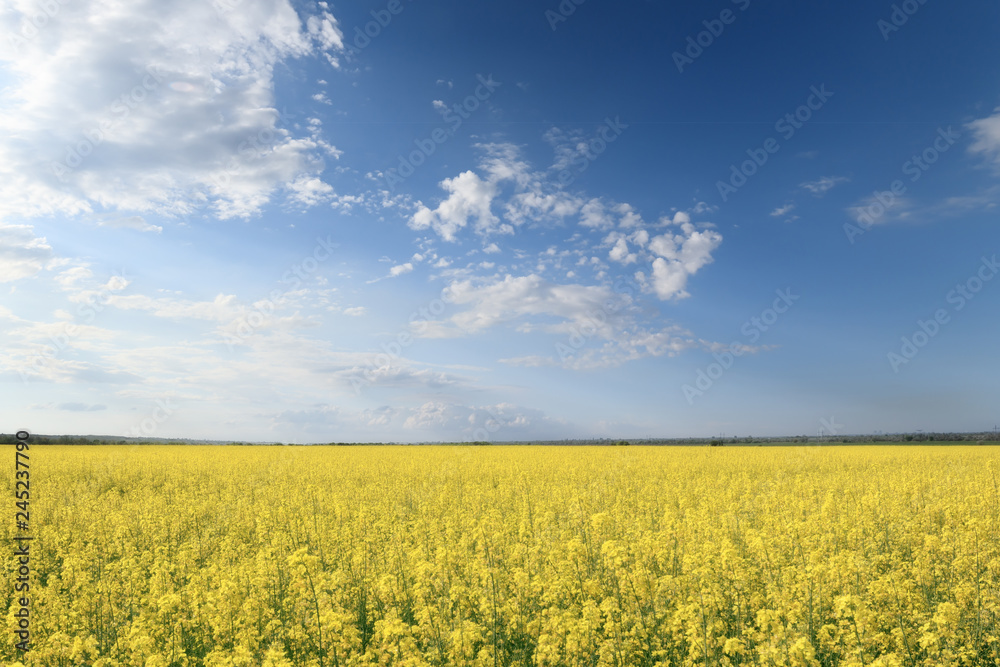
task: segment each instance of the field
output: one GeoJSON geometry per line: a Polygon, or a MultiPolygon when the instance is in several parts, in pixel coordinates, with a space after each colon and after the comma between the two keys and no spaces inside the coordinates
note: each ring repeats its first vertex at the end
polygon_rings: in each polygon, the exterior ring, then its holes
{"type": "MultiPolygon", "coordinates": [[[[267,666],[429,665],[1000,665],[1000,494],[1000,449],[989,447],[576,448],[538,447],[31,447],[31,651],[22,657],[14,652],[16,561],[4,558],[6,625],[0,655],[3,665],[267,666]]],[[[15,532],[13,499],[3,533],[8,546],[15,532]]]]}

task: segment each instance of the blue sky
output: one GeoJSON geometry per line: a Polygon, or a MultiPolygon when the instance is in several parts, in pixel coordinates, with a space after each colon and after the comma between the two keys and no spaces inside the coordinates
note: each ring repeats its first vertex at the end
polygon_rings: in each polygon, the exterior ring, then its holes
{"type": "Polygon", "coordinates": [[[368,1],[338,4],[260,0],[89,2],[15,0],[0,17],[0,396],[0,430],[295,442],[485,440],[990,430],[997,421],[998,203],[1000,199],[1000,6],[931,2],[768,5],[758,0],[694,3],[368,1]]]}

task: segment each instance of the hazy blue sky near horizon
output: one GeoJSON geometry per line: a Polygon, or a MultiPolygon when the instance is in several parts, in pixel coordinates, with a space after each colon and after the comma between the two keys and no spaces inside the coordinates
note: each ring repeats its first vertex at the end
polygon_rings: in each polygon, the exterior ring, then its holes
{"type": "Polygon", "coordinates": [[[587,0],[491,3],[386,0],[339,3],[260,0],[97,2],[13,0],[0,15],[0,430],[292,442],[494,440],[987,430],[1000,421],[997,252],[1000,170],[1000,7],[995,3],[892,2],[784,3],[738,0],[686,4],[587,0]]]}

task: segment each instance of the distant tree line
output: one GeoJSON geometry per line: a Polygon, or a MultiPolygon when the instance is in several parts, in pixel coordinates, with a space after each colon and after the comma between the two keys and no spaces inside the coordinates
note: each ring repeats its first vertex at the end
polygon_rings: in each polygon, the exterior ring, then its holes
{"type": "MultiPolygon", "coordinates": [[[[851,435],[784,436],[757,438],[751,436],[723,438],[652,438],[625,440],[617,440],[610,438],[530,441],[489,442],[485,441],[420,443],[426,445],[469,445],[478,446],[499,445],[514,446],[518,445],[565,446],[717,446],[732,445],[741,446],[771,444],[844,444],[970,442],[974,443],[997,442],[997,435],[992,431],[973,433],[960,433],[948,432],[851,435]]],[[[178,445],[187,444],[245,446],[286,446],[281,443],[271,443],[153,438],[133,438],[117,436],[104,436],[46,435],[31,434],[30,444],[41,445],[113,445],[120,444],[143,445],[178,445]]],[[[362,446],[404,444],[389,442],[368,442],[364,443],[331,442],[313,446],[362,446]]],[[[0,434],[0,444],[14,444],[17,438],[12,434],[0,434]]]]}

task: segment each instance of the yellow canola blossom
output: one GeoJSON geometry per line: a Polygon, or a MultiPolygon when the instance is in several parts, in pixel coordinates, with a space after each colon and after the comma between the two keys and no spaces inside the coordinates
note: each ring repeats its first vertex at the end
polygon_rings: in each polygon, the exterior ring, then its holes
{"type": "MultiPolygon", "coordinates": [[[[907,667],[1000,665],[1000,450],[984,447],[579,448],[561,447],[78,447],[32,446],[31,651],[15,651],[16,565],[5,558],[6,631],[0,642],[0,665],[123,667],[575,666],[668,666],[907,667]]],[[[14,525],[4,521],[5,544],[13,544],[14,525]]]]}

